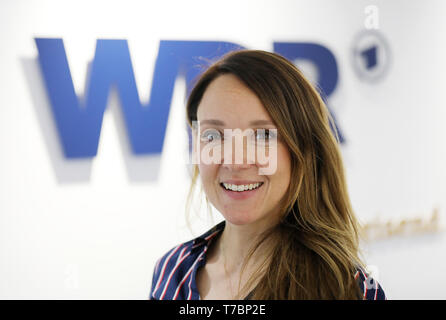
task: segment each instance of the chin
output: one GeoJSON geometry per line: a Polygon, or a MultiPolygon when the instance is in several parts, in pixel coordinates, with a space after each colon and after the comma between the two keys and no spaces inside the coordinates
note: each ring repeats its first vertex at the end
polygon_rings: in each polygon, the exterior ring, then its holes
{"type": "Polygon", "coordinates": [[[250,224],[259,220],[259,217],[256,217],[249,213],[246,213],[241,212],[237,213],[223,214],[224,217],[227,222],[232,224],[235,225],[246,225],[250,224]]]}

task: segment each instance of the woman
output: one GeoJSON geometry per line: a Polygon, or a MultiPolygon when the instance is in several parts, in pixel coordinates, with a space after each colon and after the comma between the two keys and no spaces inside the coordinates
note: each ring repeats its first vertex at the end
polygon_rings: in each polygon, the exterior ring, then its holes
{"type": "Polygon", "coordinates": [[[227,137],[225,129],[238,129],[256,133],[251,141],[259,148],[263,147],[275,160],[273,173],[259,174],[267,164],[248,160],[246,144],[242,143],[243,161],[232,161],[208,162],[202,161],[195,165],[190,196],[199,176],[208,201],[223,215],[224,220],[200,237],[174,247],[158,260],[154,271],[150,299],[386,299],[383,290],[364,270],[364,266],[359,257],[358,233],[359,228],[348,197],[343,165],[337,141],[330,128],[331,118],[319,94],[294,65],[280,55],[258,50],[242,50],[227,54],[203,73],[190,94],[187,104],[188,123],[193,129],[194,141],[202,158],[207,154],[204,150],[210,147],[217,158],[232,149],[232,136],[227,137]],[[230,149],[222,148],[230,142],[230,149]]]}

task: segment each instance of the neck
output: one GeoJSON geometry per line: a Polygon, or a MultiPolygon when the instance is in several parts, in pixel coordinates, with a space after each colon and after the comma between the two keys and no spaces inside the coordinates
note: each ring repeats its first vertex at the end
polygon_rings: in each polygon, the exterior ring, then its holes
{"type": "MultiPolygon", "coordinates": [[[[271,221],[258,221],[255,223],[244,225],[236,225],[226,221],[225,226],[220,239],[220,244],[222,259],[226,264],[227,271],[231,273],[240,271],[240,269],[252,246],[259,240],[259,236],[271,226],[271,221]]],[[[261,244],[252,257],[252,261],[247,265],[255,265],[259,257],[264,257],[261,252],[265,253],[265,244],[261,244]]]]}

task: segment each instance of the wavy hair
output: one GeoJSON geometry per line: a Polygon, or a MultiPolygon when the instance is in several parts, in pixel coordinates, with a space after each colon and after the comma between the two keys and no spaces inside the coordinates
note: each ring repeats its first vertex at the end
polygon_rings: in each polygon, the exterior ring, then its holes
{"type": "MultiPolygon", "coordinates": [[[[359,246],[360,228],[353,211],[347,190],[344,169],[338,142],[339,138],[336,131],[333,120],[317,89],[308,81],[294,64],[278,54],[260,50],[242,50],[231,52],[213,64],[199,77],[187,99],[187,122],[192,129],[192,121],[197,121],[197,111],[202,97],[209,84],[220,75],[231,74],[236,76],[257,95],[277,127],[278,133],[287,146],[291,156],[291,177],[290,184],[280,204],[281,221],[267,230],[250,251],[244,262],[243,271],[249,260],[264,241],[268,240],[270,250],[264,253],[265,261],[249,277],[244,288],[253,288],[249,297],[254,299],[361,299],[359,287],[354,278],[356,268],[365,266],[361,263],[359,246]]],[[[191,188],[189,192],[186,211],[189,206],[199,173],[197,165],[193,169],[191,188]]]]}

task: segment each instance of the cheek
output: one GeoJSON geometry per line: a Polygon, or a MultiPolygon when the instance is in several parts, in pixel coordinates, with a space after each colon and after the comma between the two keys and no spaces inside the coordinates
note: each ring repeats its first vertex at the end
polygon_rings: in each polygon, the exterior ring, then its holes
{"type": "Polygon", "coordinates": [[[198,165],[199,173],[201,177],[203,184],[206,185],[212,184],[215,181],[218,169],[218,165],[208,165],[201,163],[199,164],[198,165]]]}
{"type": "Polygon", "coordinates": [[[277,187],[281,190],[285,190],[287,189],[290,182],[291,176],[291,157],[288,150],[284,147],[280,147],[282,148],[278,148],[277,155],[277,176],[276,174],[277,179],[276,180],[278,184],[280,184],[281,185],[277,187]]]}

